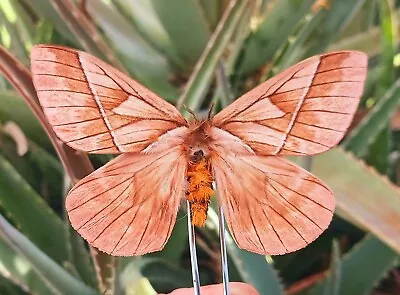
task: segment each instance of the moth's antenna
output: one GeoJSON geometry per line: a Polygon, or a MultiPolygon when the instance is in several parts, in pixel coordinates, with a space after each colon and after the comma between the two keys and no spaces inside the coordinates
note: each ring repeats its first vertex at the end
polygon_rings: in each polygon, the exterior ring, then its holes
{"type": "Polygon", "coordinates": [[[191,220],[191,210],[189,201],[187,199],[187,207],[188,225],[189,247],[190,251],[191,263],[192,276],[194,291],[194,295],[200,295],[200,282],[198,265],[196,248],[194,227],[191,220]]]}
{"type": "Polygon", "coordinates": [[[211,119],[212,117],[213,111],[215,106],[215,102],[212,102],[208,113],[208,117],[206,118],[211,119]]]}
{"type": "Polygon", "coordinates": [[[192,110],[185,105],[183,105],[183,108],[189,113],[193,116],[196,121],[200,121],[199,120],[193,110],[192,110]]]}
{"type": "Polygon", "coordinates": [[[219,206],[219,229],[220,237],[221,259],[222,270],[223,290],[223,294],[225,295],[230,295],[229,284],[228,261],[227,258],[226,241],[225,230],[225,226],[223,210],[221,206],[219,206]]]}

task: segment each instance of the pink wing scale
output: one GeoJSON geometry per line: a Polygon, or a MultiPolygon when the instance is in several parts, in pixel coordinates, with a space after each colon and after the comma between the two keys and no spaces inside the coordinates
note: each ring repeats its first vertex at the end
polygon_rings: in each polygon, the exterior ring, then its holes
{"type": "Polygon", "coordinates": [[[34,47],[31,54],[33,78],[40,102],[57,135],[65,142],[73,148],[95,153],[139,152],[144,149],[162,134],[177,127],[186,125],[185,120],[174,107],[127,76],[98,59],[86,53],[62,47],[39,45],[34,47]],[[146,124],[156,128],[142,132],[136,132],[146,124]],[[129,141],[122,137],[130,133],[129,141]]]}
{"type": "Polygon", "coordinates": [[[72,189],[67,198],[66,208],[73,226],[90,244],[107,253],[120,256],[140,255],[162,249],[170,235],[181,199],[184,194],[184,178],[186,166],[186,160],[180,147],[176,147],[159,153],[131,155],[133,154],[124,154],[113,160],[81,181],[72,189]]]}
{"type": "Polygon", "coordinates": [[[240,157],[225,154],[213,157],[213,164],[217,187],[219,201],[223,207],[227,223],[234,238],[239,247],[253,252],[265,255],[274,255],[288,253],[304,247],[316,239],[328,226],[333,216],[334,200],[332,192],[319,180],[304,170],[290,163],[279,157],[270,157],[249,155],[240,157]]]}
{"type": "Polygon", "coordinates": [[[225,212],[227,223],[235,240],[240,247],[261,254],[283,254],[303,248],[317,238],[328,226],[332,218],[334,209],[334,198],[332,193],[323,182],[301,168],[279,157],[271,157],[271,155],[304,155],[320,153],[336,145],[342,138],[350,123],[357,108],[366,77],[367,57],[364,53],[352,51],[342,51],[312,57],[288,69],[245,94],[215,116],[208,134],[211,139],[212,161],[217,187],[219,200],[225,212]]]}
{"type": "Polygon", "coordinates": [[[316,154],[325,151],[334,146],[341,140],[353,117],[363,90],[367,64],[367,58],[364,53],[345,51],[326,54],[310,58],[290,68],[262,84],[244,95],[214,117],[213,122],[214,126],[224,129],[245,142],[259,154],[264,155],[316,154]],[[266,111],[262,113],[255,106],[263,104],[266,111]],[[241,116],[245,111],[248,116],[241,116]]]}

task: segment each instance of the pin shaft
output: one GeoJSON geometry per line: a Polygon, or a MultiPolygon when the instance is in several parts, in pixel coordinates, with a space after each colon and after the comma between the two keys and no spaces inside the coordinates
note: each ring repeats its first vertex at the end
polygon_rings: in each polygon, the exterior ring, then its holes
{"type": "Polygon", "coordinates": [[[196,295],[200,295],[200,282],[198,266],[196,247],[195,236],[194,226],[192,225],[191,218],[191,213],[190,204],[188,200],[187,203],[187,207],[188,225],[189,247],[190,251],[191,265],[192,277],[194,290],[194,294],[196,295]]]}
{"type": "Polygon", "coordinates": [[[229,281],[228,264],[227,257],[226,242],[225,227],[224,216],[222,207],[219,207],[219,229],[220,237],[221,259],[222,271],[223,289],[223,293],[224,295],[228,295],[230,294],[229,285],[229,281]]]}

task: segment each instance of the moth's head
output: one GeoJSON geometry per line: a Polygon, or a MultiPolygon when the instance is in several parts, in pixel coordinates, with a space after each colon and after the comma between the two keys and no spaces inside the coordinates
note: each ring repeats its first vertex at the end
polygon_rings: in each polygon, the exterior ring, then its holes
{"type": "Polygon", "coordinates": [[[192,151],[190,155],[190,161],[196,163],[198,163],[205,157],[204,152],[202,149],[193,149],[192,147],[192,151]]]}
{"type": "Polygon", "coordinates": [[[208,147],[209,146],[198,144],[195,144],[187,146],[187,155],[190,162],[195,163],[199,163],[202,159],[206,158],[206,159],[210,157],[210,151],[208,147]]]}

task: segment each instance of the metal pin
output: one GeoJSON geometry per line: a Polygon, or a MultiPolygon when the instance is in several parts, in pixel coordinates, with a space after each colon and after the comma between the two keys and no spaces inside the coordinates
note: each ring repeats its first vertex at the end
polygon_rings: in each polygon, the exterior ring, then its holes
{"type": "Polygon", "coordinates": [[[224,295],[228,295],[230,294],[229,285],[229,279],[228,266],[227,255],[226,244],[225,227],[224,216],[222,207],[219,207],[219,229],[220,237],[221,259],[222,271],[223,289],[223,293],[224,295]]]}
{"type": "Polygon", "coordinates": [[[190,251],[191,263],[192,277],[194,290],[194,294],[196,295],[200,295],[200,282],[198,266],[196,247],[194,226],[192,225],[191,216],[191,210],[189,201],[187,201],[187,207],[188,225],[189,247],[190,251]]]}

